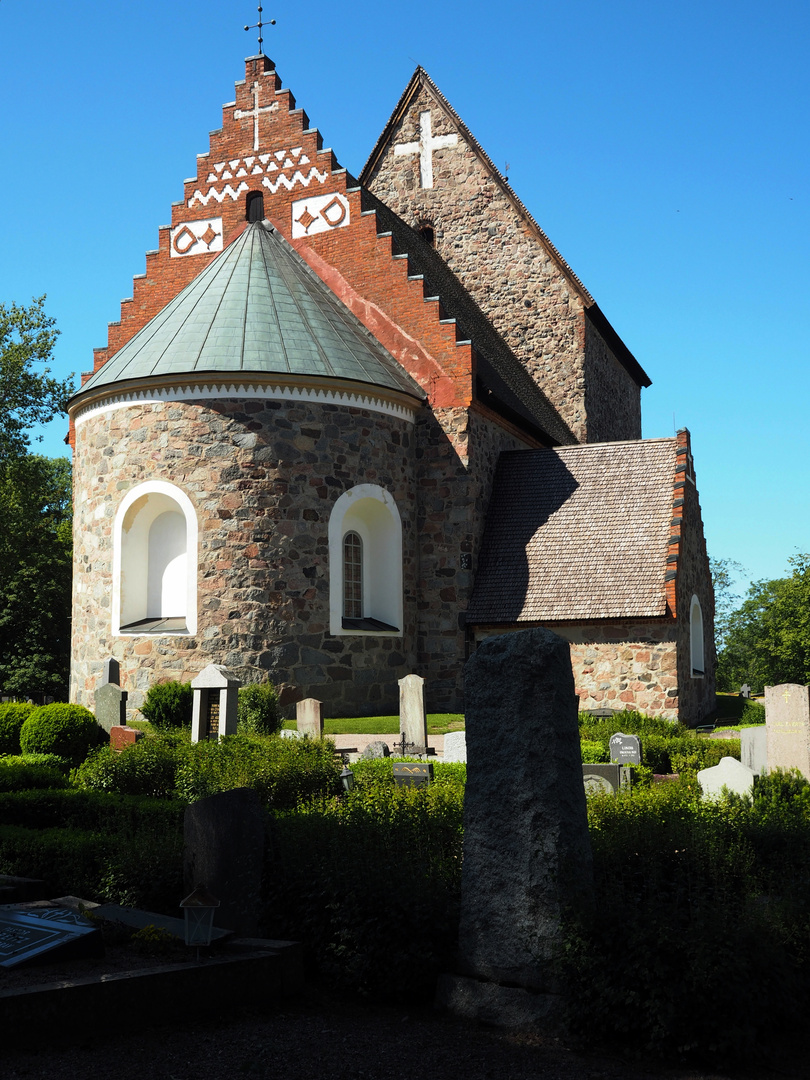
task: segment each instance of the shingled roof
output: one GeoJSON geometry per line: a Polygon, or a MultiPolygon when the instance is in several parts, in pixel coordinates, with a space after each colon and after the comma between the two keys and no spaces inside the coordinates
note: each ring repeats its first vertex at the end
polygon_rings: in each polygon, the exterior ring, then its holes
{"type": "Polygon", "coordinates": [[[668,438],[503,453],[499,460],[471,601],[467,614],[468,624],[491,624],[626,618],[662,617],[667,613],[665,580],[677,450],[676,439],[668,438]]]}

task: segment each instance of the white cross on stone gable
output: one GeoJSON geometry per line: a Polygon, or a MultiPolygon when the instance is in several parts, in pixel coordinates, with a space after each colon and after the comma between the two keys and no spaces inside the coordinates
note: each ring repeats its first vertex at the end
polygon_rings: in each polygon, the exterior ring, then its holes
{"type": "Polygon", "coordinates": [[[431,126],[431,114],[430,109],[420,112],[420,136],[418,141],[394,146],[394,156],[401,156],[418,153],[420,160],[420,185],[424,190],[433,188],[433,174],[432,155],[434,150],[454,147],[458,142],[458,135],[454,133],[447,135],[433,136],[431,126]]]}
{"type": "Polygon", "coordinates": [[[252,110],[235,110],[233,115],[235,120],[246,118],[252,118],[254,122],[254,135],[253,150],[258,152],[259,146],[259,114],[277,111],[279,107],[279,102],[274,102],[267,106],[259,108],[259,82],[254,82],[252,89],[254,104],[252,110]]]}

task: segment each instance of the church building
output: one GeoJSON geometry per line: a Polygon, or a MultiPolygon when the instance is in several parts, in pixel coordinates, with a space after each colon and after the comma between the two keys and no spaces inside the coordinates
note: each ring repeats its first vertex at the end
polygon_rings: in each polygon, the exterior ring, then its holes
{"type": "Polygon", "coordinates": [[[713,599],[688,432],[642,441],[640,391],[651,381],[583,286],[427,74],[418,68],[357,179],[341,167],[264,55],[249,57],[235,93],[154,249],[69,406],[74,453],[74,584],[71,698],[91,707],[106,657],[117,658],[131,708],[160,679],[190,680],[210,663],[223,664],[244,682],[271,678],[287,702],[315,696],[332,716],[396,713],[399,679],[413,671],[425,677],[428,711],[463,711],[463,662],[484,636],[543,624],[569,639],[580,708],[631,708],[696,724],[714,709],[713,599]]]}

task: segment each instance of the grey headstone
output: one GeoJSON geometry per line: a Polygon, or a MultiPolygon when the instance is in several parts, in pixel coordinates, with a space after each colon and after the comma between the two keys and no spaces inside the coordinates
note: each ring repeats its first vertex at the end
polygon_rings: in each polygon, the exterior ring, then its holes
{"type": "Polygon", "coordinates": [[[731,792],[739,794],[748,794],[753,790],[754,780],[754,772],[733,757],[723,757],[717,766],[697,771],[697,778],[704,796],[711,798],[720,796],[724,788],[731,792]]]}
{"type": "Polygon", "coordinates": [[[89,957],[104,955],[104,946],[100,928],[76,912],[68,908],[47,906],[37,906],[23,909],[0,909],[0,967],[9,968],[32,960],[89,957]]]}
{"type": "Polygon", "coordinates": [[[746,683],[741,686],[739,693],[739,697],[740,696],[745,699],[749,699],[751,694],[751,687],[746,683]]]}
{"type": "Polygon", "coordinates": [[[564,911],[589,906],[592,898],[592,860],[588,833],[577,715],[569,644],[548,630],[541,628],[486,639],[465,666],[467,777],[464,814],[464,853],[459,939],[459,967],[468,978],[443,980],[442,1000],[450,1008],[505,1026],[519,1024],[525,1008],[558,1016],[561,1000],[559,966],[563,945],[562,920],[564,911]],[[466,1013],[463,1001],[474,1003],[466,1013]],[[480,983],[490,984],[485,994],[480,983]]]}
{"type": "Polygon", "coordinates": [[[361,759],[376,759],[389,757],[391,752],[387,743],[382,740],[375,740],[366,746],[361,755],[361,759]]]}
{"type": "Polygon", "coordinates": [[[641,765],[641,745],[637,736],[618,732],[612,736],[609,742],[609,749],[611,762],[616,762],[622,765],[641,765]]]}
{"type": "Polygon", "coordinates": [[[415,674],[411,674],[399,680],[400,696],[400,735],[404,734],[406,742],[419,747],[426,747],[428,743],[427,736],[427,723],[424,699],[424,679],[415,674]]]}
{"type": "Polygon", "coordinates": [[[306,698],[298,702],[296,706],[297,731],[303,735],[309,735],[314,738],[321,738],[323,734],[322,702],[313,698],[306,698]]]}
{"type": "Polygon", "coordinates": [[[582,764],[582,774],[584,787],[586,794],[605,793],[616,793],[623,787],[629,785],[629,768],[615,763],[582,764]]]}
{"type": "Polygon", "coordinates": [[[783,684],[765,688],[766,727],[767,733],[767,757],[769,770],[797,768],[810,781],[810,687],[794,684],[783,684]]]}
{"type": "Polygon", "coordinates": [[[443,758],[444,762],[467,762],[466,735],[465,731],[449,732],[444,737],[444,743],[443,758]]]}
{"type": "Polygon", "coordinates": [[[767,746],[767,731],[765,725],[757,727],[745,728],[740,729],[741,753],[741,761],[756,775],[762,775],[768,771],[767,746]]]}
{"type": "Polygon", "coordinates": [[[433,778],[434,768],[432,763],[397,762],[393,764],[393,778],[396,785],[400,787],[420,786],[429,783],[433,778]]]}
{"type": "Polygon", "coordinates": [[[249,789],[241,788],[219,793],[191,804],[185,809],[184,830],[184,886],[188,894],[201,884],[221,902],[216,915],[217,925],[245,936],[256,935],[261,905],[261,885],[265,842],[266,816],[257,793],[249,789]]]}
{"type": "Polygon", "coordinates": [[[126,704],[128,693],[114,683],[106,683],[96,689],[94,693],[94,714],[99,725],[108,733],[116,726],[126,726],[126,704]]]}
{"type": "Polygon", "coordinates": [[[104,661],[102,679],[102,684],[111,684],[120,685],[120,666],[118,660],[111,657],[104,661]]]}

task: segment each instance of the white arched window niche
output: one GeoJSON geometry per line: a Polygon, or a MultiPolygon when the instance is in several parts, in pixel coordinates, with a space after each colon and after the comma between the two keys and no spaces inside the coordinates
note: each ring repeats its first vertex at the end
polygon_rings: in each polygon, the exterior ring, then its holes
{"type": "Polygon", "coordinates": [[[191,501],[183,491],[168,482],[150,481],[133,488],[123,499],[116,515],[114,529],[112,632],[123,635],[162,634],[195,634],[197,629],[197,517],[191,501]]]}
{"type": "Polygon", "coordinates": [[[403,623],[402,528],[399,511],[393,498],[384,488],[371,484],[361,484],[343,493],[336,502],[329,519],[330,595],[330,632],[336,635],[361,634],[401,636],[403,623]]]}
{"type": "Polygon", "coordinates": [[[691,675],[696,678],[702,678],[705,673],[703,619],[701,606],[697,596],[693,594],[690,606],[690,653],[691,675]]]}

